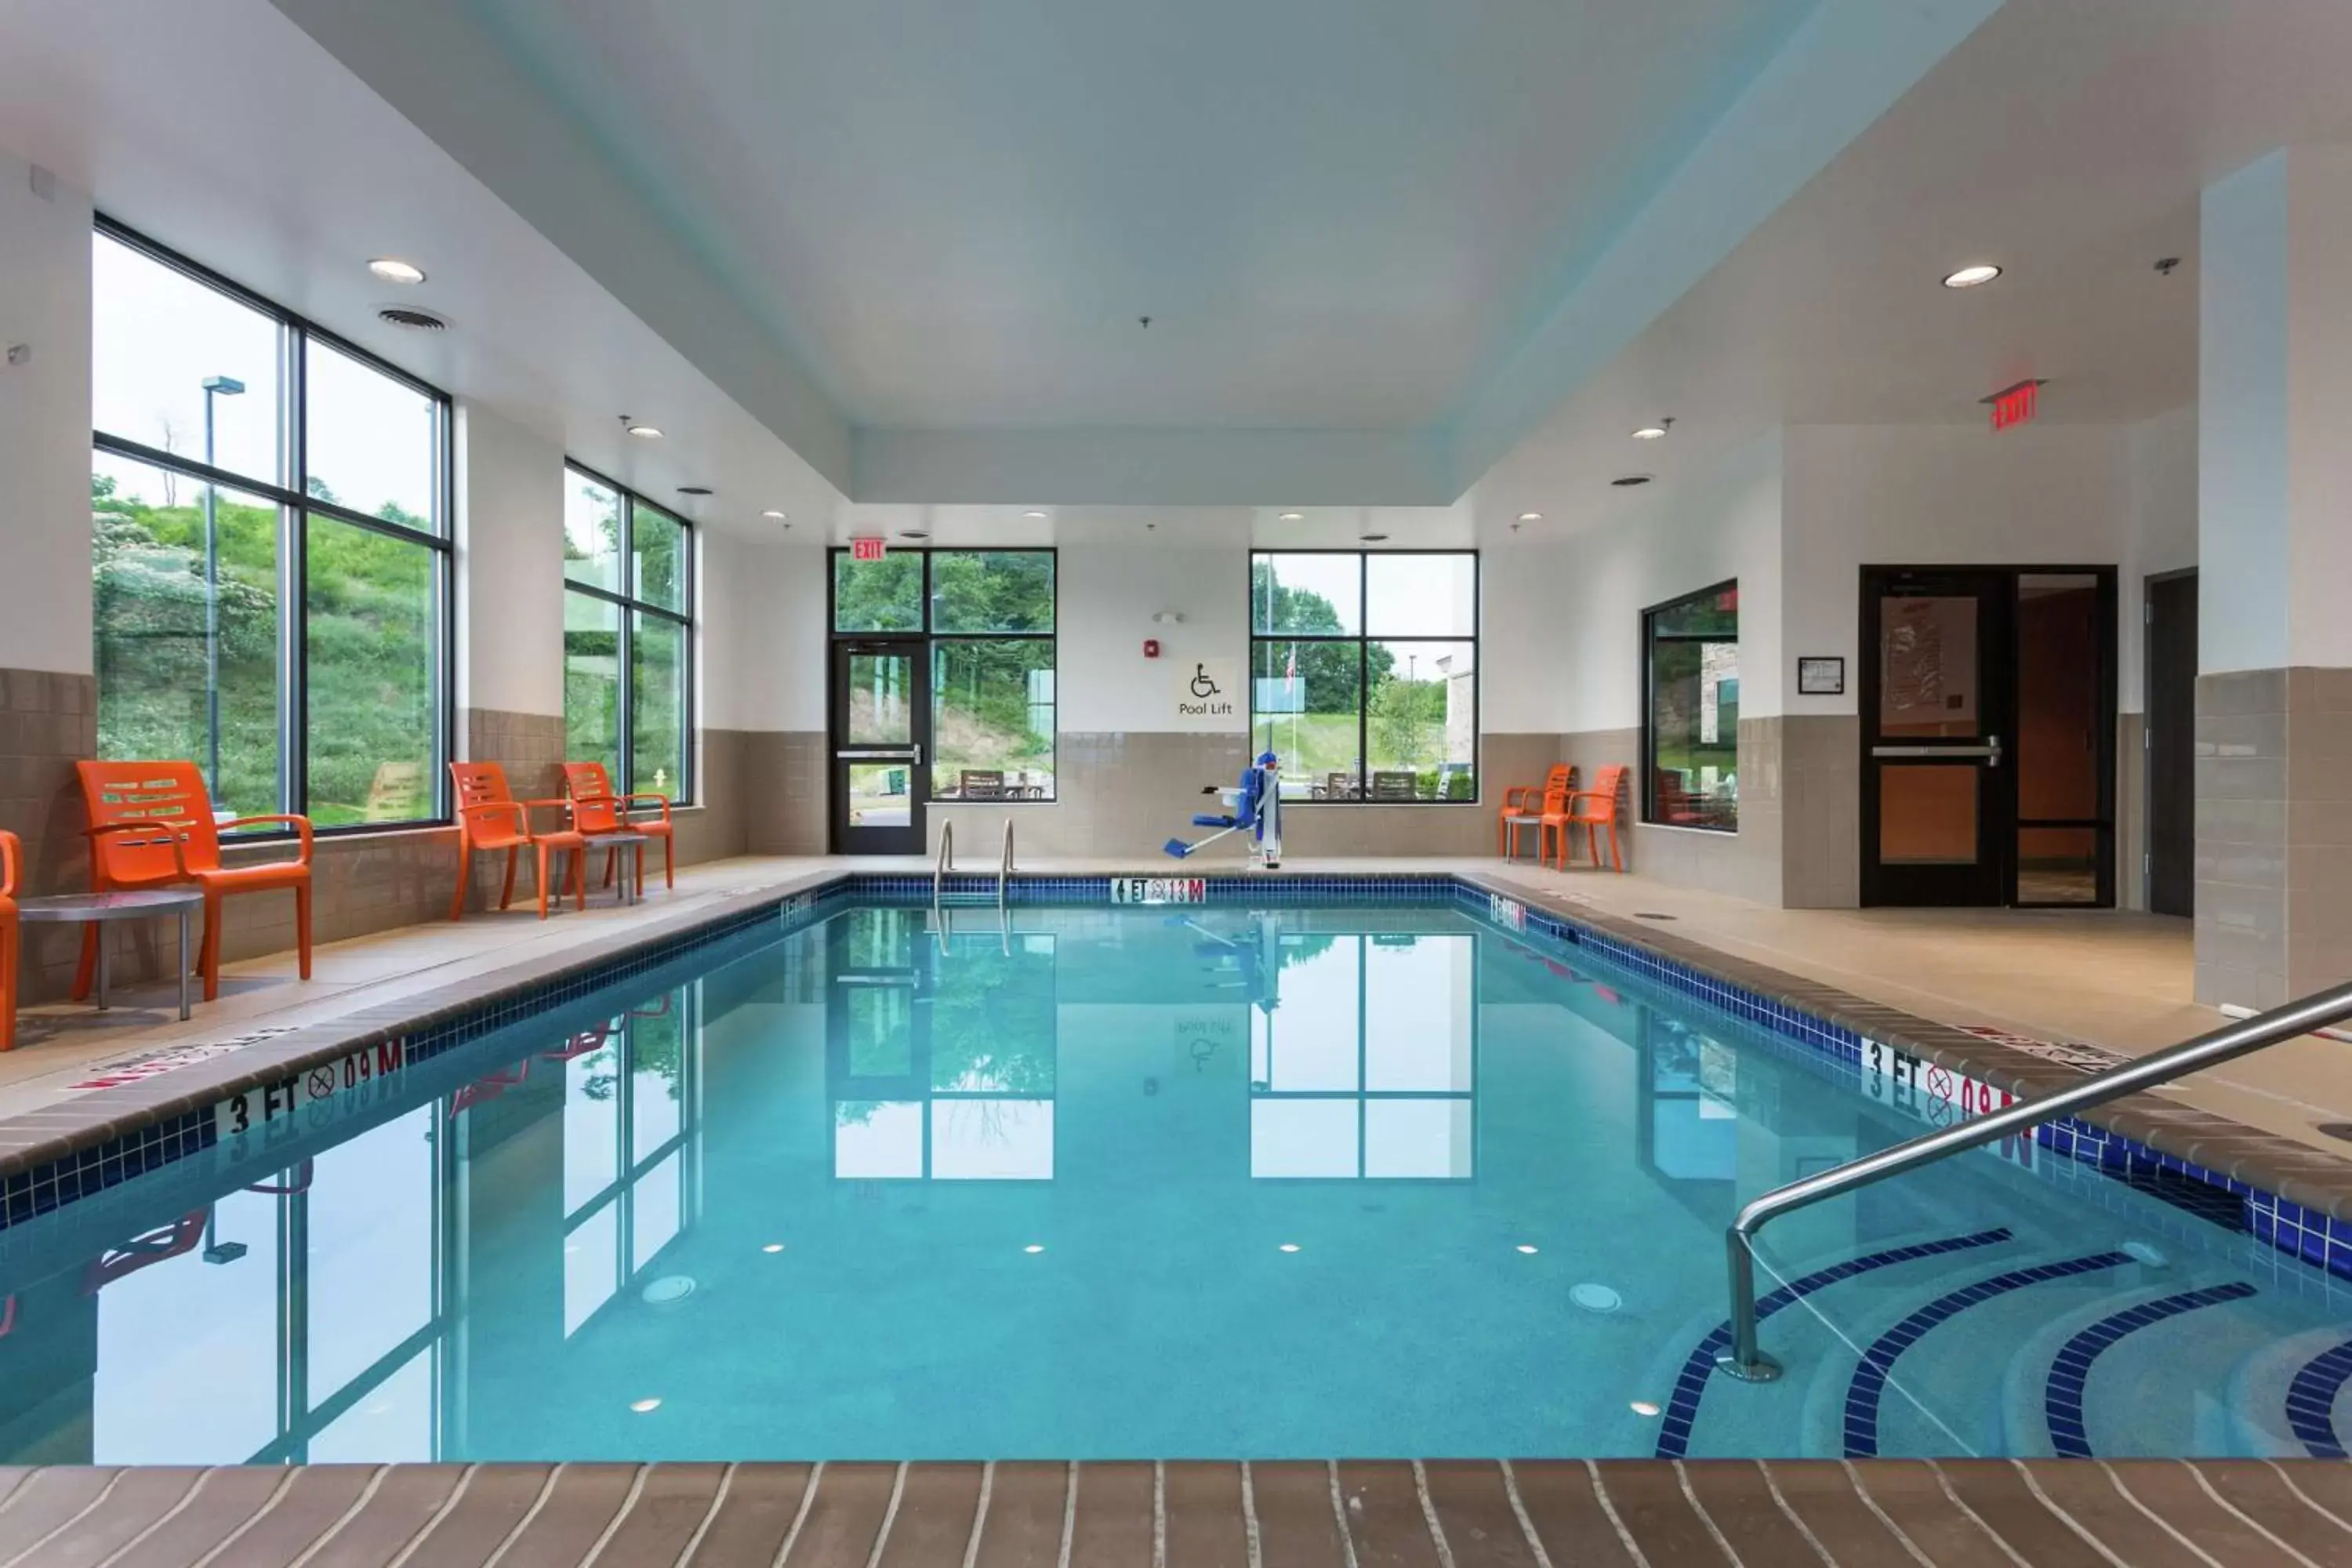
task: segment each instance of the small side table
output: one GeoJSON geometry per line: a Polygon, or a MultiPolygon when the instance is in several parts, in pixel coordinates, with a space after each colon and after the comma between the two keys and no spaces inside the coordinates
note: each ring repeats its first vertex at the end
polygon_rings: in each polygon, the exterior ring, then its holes
{"type": "MultiPolygon", "coordinates": [[[[178,919],[179,950],[179,1018],[185,1022],[191,1016],[191,916],[203,906],[203,894],[198,890],[171,889],[52,896],[20,900],[17,916],[22,923],[102,924],[175,914],[178,919]]],[[[96,966],[97,1009],[108,1009],[109,959],[101,931],[96,966]]]]}
{"type": "Polygon", "coordinates": [[[648,836],[633,832],[615,832],[593,835],[586,841],[590,855],[600,848],[625,852],[625,857],[618,865],[618,903],[625,907],[638,902],[642,882],[644,852],[650,840],[648,836]]]}

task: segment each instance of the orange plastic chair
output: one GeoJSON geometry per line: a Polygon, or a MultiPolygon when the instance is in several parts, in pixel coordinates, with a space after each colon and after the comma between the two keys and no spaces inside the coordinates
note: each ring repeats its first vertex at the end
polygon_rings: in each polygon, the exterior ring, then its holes
{"type": "Polygon", "coordinates": [[[569,881],[574,892],[576,908],[584,910],[586,838],[575,826],[547,831],[534,830],[529,815],[533,808],[567,808],[571,803],[560,800],[516,801],[512,796],[501,764],[484,763],[451,763],[449,766],[457,805],[460,848],[459,874],[450,912],[452,921],[462,920],[473,852],[506,851],[507,861],[499,908],[504,910],[511,902],[518,852],[527,847],[537,850],[538,913],[542,921],[547,917],[551,859],[557,853],[570,853],[569,881]]]}
{"type": "Polygon", "coordinates": [[[21,846],[16,835],[0,829],[0,1050],[13,1049],[20,960],[20,928],[15,898],[20,875],[21,846]]]}
{"type": "MultiPolygon", "coordinates": [[[[669,797],[642,791],[625,796],[614,796],[606,768],[598,762],[563,763],[565,788],[573,808],[573,825],[590,839],[604,834],[633,832],[661,840],[665,858],[665,886],[675,889],[674,833],[669,797]],[[659,819],[635,820],[628,815],[638,802],[649,802],[658,806],[659,819]]],[[[608,851],[604,881],[608,887],[613,880],[616,852],[608,851]]],[[[642,893],[643,858],[638,859],[638,891],[642,893]]]]}
{"type": "Polygon", "coordinates": [[[1612,869],[1623,872],[1618,826],[1619,799],[1628,770],[1625,765],[1611,765],[1596,769],[1594,789],[1570,792],[1568,810],[1559,840],[1559,868],[1566,869],[1569,858],[1569,831],[1580,825],[1585,830],[1588,858],[1595,867],[1599,867],[1598,835],[1601,828],[1607,827],[1612,869]],[[1594,802],[1592,806],[1580,806],[1579,802],[1594,802]]]}
{"type": "Polygon", "coordinates": [[[1573,764],[1557,764],[1549,769],[1545,783],[1539,786],[1510,786],[1506,789],[1504,804],[1498,814],[1498,855],[1507,857],[1509,853],[1509,837],[1512,821],[1538,815],[1544,798],[1550,791],[1573,789],[1575,771],[1573,764]]]}
{"type": "MultiPolygon", "coordinates": [[[[223,901],[227,895],[284,890],[294,893],[300,976],[311,978],[312,824],[304,816],[274,813],[216,823],[201,771],[191,762],[99,762],[76,763],[90,826],[93,890],[103,893],[193,883],[203,892],[205,927],[200,963],[205,1001],[218,998],[223,901]],[[234,867],[221,865],[220,831],[273,824],[291,826],[299,837],[297,859],[234,867]]],[[[87,997],[94,973],[101,929],[87,925],[73,996],[87,997]]]]}

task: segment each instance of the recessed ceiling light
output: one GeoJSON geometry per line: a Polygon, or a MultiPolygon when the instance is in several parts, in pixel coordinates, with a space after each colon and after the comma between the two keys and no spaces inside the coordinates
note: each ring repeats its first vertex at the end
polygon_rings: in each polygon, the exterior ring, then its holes
{"type": "Polygon", "coordinates": [[[1643,486],[1652,483],[1654,477],[1644,473],[1620,477],[1612,480],[1611,485],[1619,488],[1632,488],[1643,486]]]}
{"type": "Polygon", "coordinates": [[[1366,532],[1360,535],[1360,541],[1366,542],[1379,542],[1387,541],[1390,537],[1389,533],[1381,532],[1366,532]]]}
{"type": "Polygon", "coordinates": [[[784,1249],[783,1244],[776,1243],[763,1245],[761,1251],[770,1255],[782,1253],[784,1249]]]}
{"type": "Polygon", "coordinates": [[[1517,521],[1523,523],[1538,521],[1542,520],[1542,513],[1530,511],[1520,514],[1517,521]]]}
{"type": "Polygon", "coordinates": [[[1034,1255],[1043,1253],[1045,1249],[1042,1244],[1028,1244],[1023,1249],[1026,1254],[1034,1255]]]}
{"type": "Polygon", "coordinates": [[[762,511],[761,516],[766,519],[777,521],[786,521],[787,513],[779,510],[771,509],[762,511]]]}
{"type": "Polygon", "coordinates": [[[650,439],[661,438],[665,433],[660,429],[649,424],[638,423],[629,423],[625,427],[627,434],[633,437],[650,439]]]}
{"type": "Polygon", "coordinates": [[[1943,285],[1948,289],[1968,289],[1980,286],[2001,277],[2003,269],[2000,266],[1990,264],[1976,264],[1961,268],[1943,278],[1943,285]]]}
{"type": "Polygon", "coordinates": [[[926,540],[930,536],[928,531],[917,530],[901,530],[898,535],[902,539],[918,541],[926,540]]]}
{"type": "Polygon", "coordinates": [[[1048,513],[1041,510],[1032,510],[1024,511],[1023,515],[1025,519],[1034,520],[1044,520],[1048,517],[1048,513]]]}
{"type": "Polygon", "coordinates": [[[368,264],[370,271],[378,278],[387,281],[409,285],[418,284],[425,280],[426,275],[423,269],[407,261],[395,258],[385,257],[372,259],[368,264]]]}
{"type": "Polygon", "coordinates": [[[1278,521],[1303,521],[1304,517],[1303,513],[1293,511],[1288,511],[1278,514],[1278,521]]]}
{"type": "Polygon", "coordinates": [[[1654,425],[1638,428],[1632,433],[1633,438],[1639,440],[1654,440],[1662,438],[1668,433],[1664,425],[1654,425]]]}
{"type": "Polygon", "coordinates": [[[650,1413],[659,1408],[663,1402],[659,1397],[641,1399],[631,1403],[629,1408],[632,1412],[640,1414],[650,1413]]]}

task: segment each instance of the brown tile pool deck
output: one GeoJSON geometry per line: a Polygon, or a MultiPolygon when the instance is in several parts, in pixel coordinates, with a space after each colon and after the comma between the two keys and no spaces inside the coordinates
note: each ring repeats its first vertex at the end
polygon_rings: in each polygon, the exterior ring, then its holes
{"type": "Polygon", "coordinates": [[[572,1565],[833,1568],[1674,1568],[1683,1564],[1978,1565],[2219,1563],[2236,1568],[2352,1563],[2352,1465],[2315,1461],[1520,1461],[1421,1462],[537,1465],[0,1469],[0,1563],[148,1568],[569,1568],[572,1565]]]}

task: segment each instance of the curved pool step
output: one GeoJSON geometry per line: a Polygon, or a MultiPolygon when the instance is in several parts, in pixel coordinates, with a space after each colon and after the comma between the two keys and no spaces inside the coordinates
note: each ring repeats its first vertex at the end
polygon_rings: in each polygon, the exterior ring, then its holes
{"type": "Polygon", "coordinates": [[[2230,1378],[2225,1401],[2231,1448],[2244,1454],[2276,1458],[2342,1458],[2352,1447],[2352,1384],[2342,1376],[2352,1359],[2352,1322],[2345,1322],[2273,1341],[2243,1358],[2230,1378]]]}
{"type": "Polygon", "coordinates": [[[1963,1313],[2025,1289],[2134,1266],[2137,1262],[2128,1252],[2105,1251],[2021,1267],[1989,1276],[1931,1300],[1875,1338],[1865,1349],[1848,1383],[1843,1409],[1843,1447],[1846,1458],[1875,1458],[1881,1450],[1880,1404],[1900,1359],[1934,1330],[1959,1317],[1963,1313]]]}
{"type": "MultiPolygon", "coordinates": [[[[2007,1452],[2017,1456],[2079,1458],[2158,1457],[2179,1452],[2200,1427],[2213,1425],[2210,1412],[2241,1360],[2264,1341],[2259,1322],[2207,1315],[2209,1310],[2255,1298],[2259,1288],[2240,1279],[2175,1278],[2121,1291],[2057,1318],[2021,1344],[2011,1357],[2001,1396],[2007,1452]],[[2085,1404],[2095,1372],[2103,1399],[2085,1404]]],[[[2219,1442],[2225,1435],[2209,1430],[2207,1438],[2219,1442]]]]}
{"type": "MultiPolygon", "coordinates": [[[[2014,1240],[2012,1230],[2004,1226],[1872,1251],[1808,1272],[1759,1297],[1757,1309],[1759,1326],[1786,1309],[1827,1288],[1891,1268],[1996,1246],[2014,1240]]],[[[1693,1432],[1708,1384],[1717,1377],[1716,1360],[1729,1349],[1731,1331],[1727,1320],[1705,1335],[1686,1356],[1664,1410],[1654,1457],[1678,1459],[1688,1455],[1693,1432]]]]}

